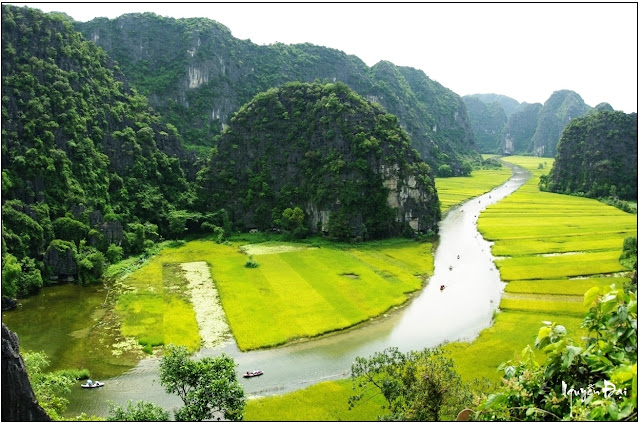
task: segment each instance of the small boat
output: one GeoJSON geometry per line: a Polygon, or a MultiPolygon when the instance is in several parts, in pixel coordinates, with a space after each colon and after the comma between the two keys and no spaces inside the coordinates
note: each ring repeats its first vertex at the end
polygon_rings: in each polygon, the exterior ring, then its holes
{"type": "Polygon", "coordinates": [[[449,268],[450,272],[452,270],[452,266],[450,264],[449,268]]]}
{"type": "Polygon", "coordinates": [[[244,374],[243,375],[244,378],[249,378],[263,375],[263,371],[261,370],[255,370],[253,371],[248,371],[244,374]]]}
{"type": "Polygon", "coordinates": [[[445,289],[445,285],[441,285],[440,287],[440,291],[443,291],[445,289]]]}
{"type": "Polygon", "coordinates": [[[93,382],[89,380],[87,383],[81,385],[82,388],[86,388],[89,389],[94,388],[98,388],[104,386],[104,383],[99,381],[97,381],[93,382]]]}

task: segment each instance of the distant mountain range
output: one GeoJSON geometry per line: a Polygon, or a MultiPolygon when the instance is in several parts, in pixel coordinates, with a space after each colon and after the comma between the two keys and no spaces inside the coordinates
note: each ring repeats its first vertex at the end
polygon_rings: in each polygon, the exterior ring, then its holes
{"type": "Polygon", "coordinates": [[[427,77],[423,71],[382,61],[371,67],[355,56],[333,49],[307,44],[287,45],[279,43],[263,46],[234,38],[228,28],[212,20],[201,18],[176,19],[146,13],[124,15],[114,19],[98,18],[85,23],[73,22],[75,28],[103,49],[116,61],[133,86],[149,98],[150,104],[178,129],[187,147],[201,151],[216,145],[216,139],[238,109],[257,94],[287,82],[343,82],[367,100],[381,104],[388,112],[398,116],[401,127],[411,136],[412,145],[436,173],[442,164],[454,175],[468,174],[470,168],[464,162],[478,162],[480,158],[475,147],[474,138],[464,103],[459,95],[427,77]]]}
{"type": "Polygon", "coordinates": [[[601,103],[594,108],[584,103],[583,99],[576,92],[568,90],[560,90],[553,93],[544,104],[536,103],[520,103],[516,100],[502,95],[494,94],[477,94],[463,97],[475,136],[479,152],[484,153],[517,154],[524,154],[548,157],[555,157],[557,149],[557,145],[563,130],[572,119],[598,111],[614,111],[608,103],[601,103]]]}

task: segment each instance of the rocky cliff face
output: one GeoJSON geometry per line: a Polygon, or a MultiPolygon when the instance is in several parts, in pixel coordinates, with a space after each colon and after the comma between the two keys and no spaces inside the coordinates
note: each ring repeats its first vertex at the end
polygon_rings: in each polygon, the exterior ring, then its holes
{"type": "Polygon", "coordinates": [[[508,97],[494,94],[479,94],[464,97],[477,141],[479,150],[486,153],[523,154],[547,157],[554,157],[556,153],[556,147],[564,128],[574,118],[598,111],[613,110],[608,103],[602,103],[593,108],[585,104],[581,97],[575,92],[568,90],[560,90],[553,93],[543,105],[538,103],[532,104],[524,103],[520,104],[515,100],[508,97]],[[503,117],[500,108],[507,118],[499,129],[503,117]]]}
{"type": "Polygon", "coordinates": [[[584,115],[592,110],[591,106],[586,105],[580,96],[575,92],[568,90],[555,91],[544,104],[539,113],[538,120],[538,124],[532,140],[531,152],[536,156],[551,157],[555,157],[556,153],[556,147],[560,138],[562,131],[573,118],[584,115]]]}
{"type": "Polygon", "coordinates": [[[40,406],[37,401],[29,380],[24,363],[19,351],[19,341],[17,335],[6,327],[3,322],[2,330],[2,421],[51,421],[51,419],[40,406]]]}
{"type": "Polygon", "coordinates": [[[304,209],[310,232],[325,232],[337,238],[376,238],[400,234],[408,228],[418,233],[435,232],[440,217],[437,195],[429,166],[421,162],[410,147],[410,139],[399,126],[396,117],[385,113],[380,107],[365,100],[343,84],[310,84],[292,83],[259,95],[239,110],[220,139],[217,151],[201,175],[202,188],[200,197],[208,210],[224,208],[232,213],[234,221],[245,229],[271,229],[284,209],[298,207],[304,209]]]}
{"type": "Polygon", "coordinates": [[[537,126],[539,113],[542,105],[538,103],[530,104],[524,103],[512,114],[504,128],[502,138],[502,150],[503,154],[515,154],[527,152],[531,150],[531,140],[535,133],[537,126]]]}
{"type": "Polygon", "coordinates": [[[365,98],[378,102],[390,113],[397,115],[424,160],[436,169],[438,165],[449,164],[456,175],[462,173],[462,161],[479,159],[465,107],[459,96],[427,77],[422,71],[396,66],[388,62],[382,62],[369,69],[360,59],[336,50],[307,44],[258,46],[248,41],[235,39],[227,28],[216,22],[205,19],[172,19],[146,13],[125,15],[113,20],[99,19],[75,25],[86,37],[105,49],[118,63],[131,82],[144,94],[149,96],[151,104],[176,126],[187,144],[193,146],[213,146],[215,137],[228,125],[233,114],[256,94],[290,81],[312,82],[316,80],[345,83],[365,98]]]}
{"type": "Polygon", "coordinates": [[[465,96],[463,99],[465,103],[476,140],[478,151],[482,153],[498,153],[501,144],[503,128],[507,122],[507,115],[501,104],[496,101],[487,103],[474,96],[465,96]]]}

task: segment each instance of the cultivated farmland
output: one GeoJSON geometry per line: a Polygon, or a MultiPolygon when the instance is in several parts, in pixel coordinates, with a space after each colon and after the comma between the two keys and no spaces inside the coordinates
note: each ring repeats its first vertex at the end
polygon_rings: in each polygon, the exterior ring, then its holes
{"type": "MultiPolygon", "coordinates": [[[[485,238],[493,242],[492,251],[503,280],[507,283],[500,306],[501,312],[496,315],[493,326],[483,331],[473,343],[457,343],[448,345],[460,373],[468,380],[483,377],[498,381],[502,374],[496,370],[500,363],[515,358],[526,344],[532,344],[543,321],[553,321],[564,325],[572,338],[579,339],[582,333],[580,324],[587,309],[583,304],[583,294],[593,286],[620,285],[629,281],[618,260],[625,237],[636,235],[638,217],[591,199],[541,192],[538,188],[539,176],[548,172],[554,160],[546,158],[512,156],[502,160],[527,168],[534,175],[527,183],[512,195],[485,210],[479,217],[478,228],[485,238]]],[[[542,358],[544,353],[536,350],[536,355],[542,358]]]]}
{"type": "Polygon", "coordinates": [[[504,166],[498,169],[492,169],[474,170],[470,176],[443,178],[436,178],[435,181],[441,206],[441,210],[443,214],[452,207],[469,199],[485,193],[509,179],[512,174],[511,168],[504,166]]]}
{"type": "Polygon", "coordinates": [[[391,240],[361,244],[356,248],[325,245],[318,247],[307,244],[265,243],[248,245],[245,240],[225,245],[200,240],[189,242],[179,247],[164,249],[125,281],[130,292],[123,294],[118,309],[123,319],[123,331],[148,346],[177,341],[170,322],[179,321],[184,330],[179,335],[181,344],[197,348],[200,339],[194,313],[191,307],[181,307],[187,298],[183,293],[187,282],[175,283],[181,278],[168,277],[170,270],[180,263],[203,261],[208,263],[230,327],[240,349],[245,350],[277,345],[297,339],[315,336],[349,327],[367,320],[407,301],[409,294],[420,289],[433,270],[432,244],[405,240],[391,240]],[[246,267],[248,252],[252,253],[252,259],[258,267],[246,267]],[[156,306],[170,300],[171,310],[156,306]],[[148,310],[143,319],[140,310],[148,310]]]}

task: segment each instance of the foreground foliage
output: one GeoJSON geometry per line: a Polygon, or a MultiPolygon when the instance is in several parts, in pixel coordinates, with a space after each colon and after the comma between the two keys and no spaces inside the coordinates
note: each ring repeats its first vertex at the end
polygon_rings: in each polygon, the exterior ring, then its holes
{"type": "Polygon", "coordinates": [[[187,349],[179,346],[168,345],[161,361],[159,372],[160,382],[167,392],[179,395],[185,405],[174,413],[177,421],[197,421],[213,419],[222,415],[225,419],[234,421],[242,420],[245,406],[244,391],[242,386],[237,380],[234,359],[224,354],[218,357],[206,357],[199,360],[191,360],[187,349]]]}
{"type": "Polygon", "coordinates": [[[116,404],[110,404],[110,414],[107,420],[110,421],[169,421],[169,414],[161,407],[149,402],[143,401],[139,401],[134,404],[130,399],[125,406],[119,406],[116,404]]]}
{"type": "Polygon", "coordinates": [[[454,369],[454,362],[440,349],[425,349],[421,351],[411,351],[405,354],[393,346],[368,358],[357,357],[351,369],[353,388],[357,393],[349,398],[350,407],[360,401],[381,393],[387,403],[382,407],[389,410],[390,415],[378,416],[388,420],[408,420],[429,421],[452,420],[471,398],[470,388],[461,379],[454,369]]]}
{"type": "Polygon", "coordinates": [[[591,306],[582,324],[589,332],[584,343],[578,343],[568,337],[564,326],[550,322],[539,330],[534,347],[546,352],[546,359],[541,365],[537,361],[530,346],[524,349],[519,360],[501,365],[505,375],[501,389],[482,400],[477,408],[476,418],[486,420],[614,420],[637,420],[637,294],[618,289],[593,287],[584,295],[584,303],[591,306]]]}
{"type": "Polygon", "coordinates": [[[69,402],[65,395],[71,392],[71,388],[78,379],[89,376],[87,370],[63,370],[52,372],[46,372],[43,370],[49,366],[49,361],[45,352],[26,352],[23,356],[29,379],[39,404],[53,420],[62,420],[64,412],[69,402]]]}

